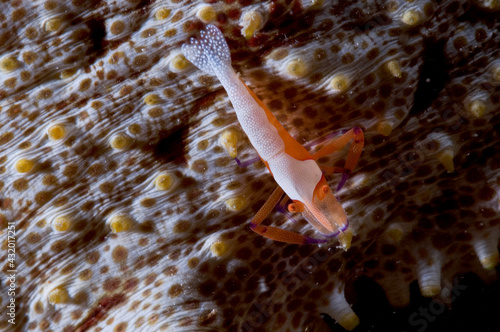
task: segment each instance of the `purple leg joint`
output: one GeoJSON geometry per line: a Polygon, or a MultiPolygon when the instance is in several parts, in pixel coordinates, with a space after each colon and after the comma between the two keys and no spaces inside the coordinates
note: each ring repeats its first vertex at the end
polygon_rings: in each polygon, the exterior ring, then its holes
{"type": "Polygon", "coordinates": [[[347,218],[346,222],[345,226],[344,226],[338,231],[328,235],[322,234],[324,237],[329,239],[337,236],[341,233],[339,232],[344,232],[349,226],[349,221],[347,218]]]}
{"type": "Polygon", "coordinates": [[[325,235],[327,234],[322,234],[323,237],[324,235],[324,237],[329,239],[337,236],[340,234],[340,231],[336,231],[338,232],[335,232],[331,234],[325,235]]]}
{"type": "Polygon", "coordinates": [[[244,168],[245,168],[250,165],[260,160],[260,157],[255,157],[245,162],[241,162],[238,158],[234,158],[234,159],[239,167],[244,168]]]}
{"type": "Polygon", "coordinates": [[[349,178],[350,172],[349,170],[345,170],[345,173],[343,173],[341,181],[340,181],[336,190],[337,191],[339,191],[344,185],[348,179],[349,178]]]}
{"type": "Polygon", "coordinates": [[[340,230],[343,232],[348,228],[350,223],[349,224],[349,220],[347,217],[346,222],[345,226],[340,230]]]}
{"type": "Polygon", "coordinates": [[[328,241],[325,239],[319,239],[311,238],[306,236],[305,239],[305,243],[308,244],[314,244],[325,243],[328,241]]]}

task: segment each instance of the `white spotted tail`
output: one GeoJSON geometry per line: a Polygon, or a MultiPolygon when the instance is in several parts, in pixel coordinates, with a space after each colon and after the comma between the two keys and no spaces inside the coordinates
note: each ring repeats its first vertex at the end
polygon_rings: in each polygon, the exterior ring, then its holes
{"type": "Polygon", "coordinates": [[[213,25],[209,24],[205,30],[200,32],[200,39],[192,38],[191,37],[190,42],[182,45],[182,52],[184,55],[190,62],[203,71],[209,74],[215,75],[223,69],[229,67],[231,64],[231,60],[229,48],[223,35],[219,29],[213,25]]]}

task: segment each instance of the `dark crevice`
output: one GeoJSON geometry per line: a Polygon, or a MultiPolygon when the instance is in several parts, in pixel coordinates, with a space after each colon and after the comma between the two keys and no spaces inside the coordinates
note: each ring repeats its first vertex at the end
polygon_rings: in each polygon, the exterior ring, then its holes
{"type": "Polygon", "coordinates": [[[115,295],[102,298],[95,307],[88,315],[78,327],[75,331],[78,332],[82,332],[87,331],[94,326],[100,322],[114,308],[126,301],[125,295],[121,294],[115,294],[115,295]]]}
{"type": "Polygon", "coordinates": [[[85,22],[85,23],[90,31],[89,40],[90,38],[92,47],[88,50],[89,58],[89,65],[93,64],[95,61],[103,56],[106,50],[104,43],[104,40],[106,36],[106,29],[105,24],[103,19],[93,18],[85,22]]]}
{"type": "Polygon", "coordinates": [[[420,74],[417,89],[414,96],[414,102],[409,114],[409,118],[417,116],[424,112],[438,96],[441,91],[444,87],[449,78],[447,71],[447,62],[444,55],[445,40],[424,39],[423,63],[420,69],[420,74]]]}
{"type": "Polygon", "coordinates": [[[166,164],[171,162],[177,165],[187,165],[186,155],[186,140],[189,135],[189,126],[183,126],[181,127],[175,128],[168,131],[164,130],[159,132],[160,140],[156,144],[152,144],[152,152],[155,159],[166,164]]]}
{"type": "Polygon", "coordinates": [[[466,2],[467,3],[462,4],[464,13],[456,19],[459,22],[470,22],[471,24],[475,24],[478,22],[491,23],[496,21],[498,14],[493,10],[489,10],[483,7],[481,7],[475,4],[471,4],[466,2]]]}
{"type": "MultiPolygon", "coordinates": [[[[448,72],[450,65],[444,54],[445,40],[437,40],[431,38],[424,40],[423,64],[420,69],[420,75],[417,89],[414,96],[414,103],[409,115],[410,117],[417,116],[425,111],[437,97],[449,79],[448,72]]],[[[495,20],[494,13],[475,6],[471,6],[464,4],[465,13],[456,19],[460,22],[468,22],[475,24],[480,21],[487,22],[491,22],[495,20]]],[[[470,59],[474,59],[481,50],[477,49],[473,53],[453,64],[454,67],[464,67],[470,59]]]]}
{"type": "MultiPolygon", "coordinates": [[[[354,303],[353,310],[360,319],[360,323],[352,332],[410,332],[471,331],[499,331],[500,322],[495,318],[500,307],[497,299],[500,294],[500,284],[499,280],[487,285],[476,275],[472,273],[468,273],[461,276],[443,280],[443,289],[439,295],[434,298],[422,297],[417,281],[413,281],[410,285],[410,302],[408,307],[395,309],[390,305],[382,288],[372,279],[365,277],[360,277],[351,285],[346,285],[346,299],[350,303],[354,303]],[[348,292],[354,292],[356,296],[349,298],[348,292]],[[347,289],[352,286],[354,290],[347,289]]],[[[333,332],[345,332],[345,330],[329,316],[323,314],[322,317],[333,332]]],[[[500,268],[498,266],[495,271],[499,272],[500,268]]]]}

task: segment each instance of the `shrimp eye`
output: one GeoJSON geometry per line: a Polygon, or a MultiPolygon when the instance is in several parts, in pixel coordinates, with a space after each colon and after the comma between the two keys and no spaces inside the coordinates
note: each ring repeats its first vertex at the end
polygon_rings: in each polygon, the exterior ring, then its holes
{"type": "Polygon", "coordinates": [[[303,203],[302,203],[299,201],[294,201],[294,203],[290,203],[288,206],[288,211],[291,212],[303,212],[305,209],[303,203]]]}
{"type": "Polygon", "coordinates": [[[318,196],[319,200],[323,200],[326,196],[328,193],[330,189],[328,185],[324,184],[326,185],[321,186],[320,191],[319,189],[318,196]]]}

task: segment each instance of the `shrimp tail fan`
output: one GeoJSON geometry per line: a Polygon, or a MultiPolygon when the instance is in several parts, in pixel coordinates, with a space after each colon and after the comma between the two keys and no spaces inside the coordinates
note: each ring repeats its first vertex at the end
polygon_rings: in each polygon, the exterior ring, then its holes
{"type": "Polygon", "coordinates": [[[197,67],[206,73],[216,75],[217,73],[231,65],[231,59],[228,45],[221,31],[215,25],[207,25],[206,29],[200,32],[200,39],[191,38],[189,42],[182,45],[182,52],[189,61],[197,67]]]}

